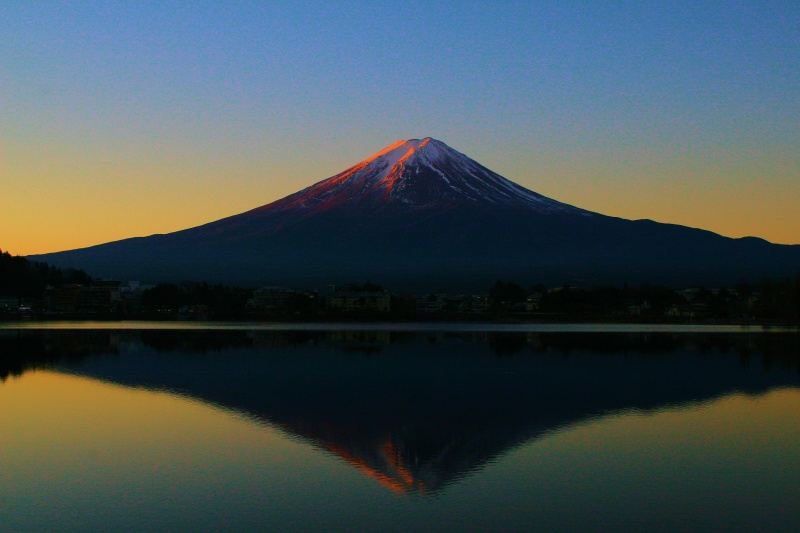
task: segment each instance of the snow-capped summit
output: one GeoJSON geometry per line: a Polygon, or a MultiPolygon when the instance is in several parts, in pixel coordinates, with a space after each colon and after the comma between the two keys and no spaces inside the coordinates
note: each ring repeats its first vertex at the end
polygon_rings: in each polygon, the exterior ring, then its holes
{"type": "Polygon", "coordinates": [[[163,281],[202,280],[253,285],[274,284],[312,286],[370,280],[415,290],[484,289],[497,279],[560,284],[572,280],[579,284],[663,283],[673,285],[718,285],[770,275],[777,277],[795,274],[800,260],[800,246],[774,245],[758,239],[730,239],[701,230],[643,220],[631,221],[582,210],[542,196],[508,180],[443,143],[429,138],[400,140],[338,174],[284,198],[243,213],[173,233],[124,240],[82,249],[32,257],[63,268],[77,267],[99,277],[163,281]]]}
{"type": "Polygon", "coordinates": [[[346,170],[336,175],[264,208],[297,209],[317,211],[347,204],[363,206],[370,203],[375,208],[398,204],[413,208],[450,208],[461,205],[479,206],[485,204],[534,208],[540,212],[587,212],[542,196],[510,181],[436,139],[428,137],[421,139],[399,140],[346,170]]]}

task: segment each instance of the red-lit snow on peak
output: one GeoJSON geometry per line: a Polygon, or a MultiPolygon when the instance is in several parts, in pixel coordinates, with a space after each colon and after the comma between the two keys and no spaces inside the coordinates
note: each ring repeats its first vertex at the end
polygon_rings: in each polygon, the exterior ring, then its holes
{"type": "Polygon", "coordinates": [[[345,171],[261,209],[323,211],[338,206],[366,207],[378,209],[391,205],[401,205],[412,209],[433,208],[449,208],[465,205],[479,206],[484,205],[526,207],[541,212],[587,212],[540,195],[502,177],[440,141],[428,137],[421,139],[399,140],[345,171]]]}

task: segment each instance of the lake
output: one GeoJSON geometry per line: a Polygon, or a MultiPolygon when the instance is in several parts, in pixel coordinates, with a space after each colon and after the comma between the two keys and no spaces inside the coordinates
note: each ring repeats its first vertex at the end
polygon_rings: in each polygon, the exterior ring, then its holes
{"type": "Polygon", "coordinates": [[[126,323],[5,323],[0,330],[0,531],[256,531],[438,531],[442,530],[639,531],[800,531],[800,335],[797,330],[691,326],[431,324],[403,325],[297,325],[126,323]]]}

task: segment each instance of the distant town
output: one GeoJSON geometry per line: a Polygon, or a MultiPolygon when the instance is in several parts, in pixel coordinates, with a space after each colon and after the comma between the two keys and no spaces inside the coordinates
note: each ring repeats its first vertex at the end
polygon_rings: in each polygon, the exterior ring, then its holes
{"type": "Polygon", "coordinates": [[[325,286],[311,291],[271,285],[253,289],[197,282],[145,285],[136,281],[98,280],[79,270],[64,270],[1,253],[0,258],[0,317],[7,319],[114,319],[324,321],[335,320],[415,321],[424,320],[593,321],[650,322],[777,322],[800,323],[800,274],[793,279],[773,280],[765,278],[756,283],[742,282],[732,287],[690,287],[678,289],[650,285],[578,287],[566,285],[551,288],[541,284],[527,286],[511,281],[497,281],[481,293],[399,292],[372,282],[325,286]]]}

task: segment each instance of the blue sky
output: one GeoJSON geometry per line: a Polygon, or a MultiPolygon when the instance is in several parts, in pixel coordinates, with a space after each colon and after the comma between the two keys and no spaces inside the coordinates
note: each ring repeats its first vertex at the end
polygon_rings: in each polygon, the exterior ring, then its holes
{"type": "Polygon", "coordinates": [[[21,254],[47,252],[193,226],[268,203],[340,171],[399,139],[432,135],[510,179],[547,196],[591,210],[628,218],[647,218],[705,228],[730,236],[757,235],[776,242],[800,243],[800,223],[794,213],[800,193],[800,5],[799,1],[593,2],[54,2],[6,1],[0,7],[0,113],[0,171],[4,190],[0,202],[0,248],[21,254]]]}

